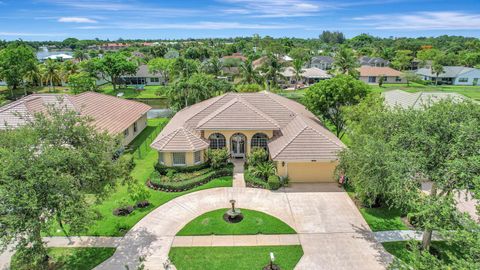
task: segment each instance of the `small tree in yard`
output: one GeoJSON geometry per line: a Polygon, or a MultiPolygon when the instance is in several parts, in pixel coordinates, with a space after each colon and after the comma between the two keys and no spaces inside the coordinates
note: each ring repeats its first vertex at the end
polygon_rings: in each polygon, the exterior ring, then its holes
{"type": "Polygon", "coordinates": [[[125,53],[119,52],[113,53],[107,53],[101,58],[97,58],[93,59],[93,65],[96,72],[100,73],[103,78],[107,81],[111,83],[115,92],[117,89],[117,84],[120,78],[124,75],[134,74],[137,70],[137,66],[134,62],[130,61],[125,53]]]}
{"type": "Polygon", "coordinates": [[[228,159],[229,157],[228,150],[225,148],[221,149],[209,149],[207,153],[207,157],[210,162],[211,167],[214,169],[218,169],[227,164],[228,159]]]}
{"type": "Polygon", "coordinates": [[[410,71],[407,71],[403,73],[403,77],[406,81],[407,82],[407,86],[411,86],[409,85],[412,81],[414,82],[420,80],[420,77],[416,74],[415,73],[410,71]]]}
{"type": "Polygon", "coordinates": [[[88,91],[92,91],[96,90],[96,88],[95,79],[90,76],[91,75],[86,72],[81,72],[79,73],[70,75],[68,84],[74,94],[77,94],[82,93],[88,91]]]}
{"type": "Polygon", "coordinates": [[[358,104],[367,94],[369,87],[368,85],[348,75],[338,75],[332,79],[319,82],[307,89],[304,98],[304,102],[307,108],[323,119],[331,123],[335,128],[336,135],[341,138],[344,134],[345,124],[342,107],[352,105],[358,104]]]}
{"type": "Polygon", "coordinates": [[[115,159],[115,153],[121,146],[121,142],[105,133],[96,132],[88,119],[78,116],[76,112],[59,107],[49,107],[45,114],[37,114],[34,119],[24,126],[13,130],[0,131],[0,163],[2,164],[0,172],[0,246],[3,250],[9,244],[14,243],[21,262],[27,269],[48,269],[47,250],[41,236],[58,227],[66,234],[84,231],[93,221],[95,216],[90,205],[101,200],[109,189],[122,180],[130,180],[128,163],[122,157],[115,159]],[[96,201],[92,203],[90,195],[95,195],[96,201]]]}
{"type": "Polygon", "coordinates": [[[369,98],[363,103],[349,110],[347,116],[352,143],[341,155],[340,170],[346,173],[354,187],[356,192],[365,204],[372,204],[379,199],[386,201],[389,205],[409,212],[414,225],[424,230],[422,249],[429,250],[433,230],[455,230],[463,227],[465,223],[456,209],[453,196],[460,190],[468,190],[478,197],[480,190],[480,106],[469,102],[443,101],[420,110],[403,109],[399,108],[388,110],[381,105],[382,101],[369,98]],[[430,194],[424,194],[421,190],[421,182],[431,181],[433,186],[430,194]]]}

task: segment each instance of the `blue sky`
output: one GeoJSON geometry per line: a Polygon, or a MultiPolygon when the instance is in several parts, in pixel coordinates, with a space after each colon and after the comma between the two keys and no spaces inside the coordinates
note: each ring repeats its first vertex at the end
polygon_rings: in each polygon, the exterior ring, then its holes
{"type": "Polygon", "coordinates": [[[324,30],[338,30],[343,32],[349,37],[364,33],[385,37],[394,36],[436,36],[444,34],[480,37],[480,0],[457,0],[453,1],[425,0],[421,1],[405,0],[266,0],[213,0],[205,1],[183,0],[156,1],[136,0],[0,0],[0,39],[49,40],[62,40],[68,37],[87,39],[99,38],[112,40],[120,38],[160,39],[249,36],[256,34],[278,37],[316,37],[324,30]]]}

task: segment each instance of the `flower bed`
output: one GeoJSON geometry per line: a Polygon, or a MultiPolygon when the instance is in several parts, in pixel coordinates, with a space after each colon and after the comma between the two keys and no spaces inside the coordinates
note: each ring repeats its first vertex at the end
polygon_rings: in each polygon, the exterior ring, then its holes
{"type": "Polygon", "coordinates": [[[168,192],[176,192],[185,191],[205,184],[209,182],[214,179],[225,176],[233,176],[233,166],[234,165],[230,164],[225,167],[217,170],[209,169],[205,169],[197,172],[205,172],[202,174],[198,175],[195,173],[178,173],[172,177],[173,181],[169,178],[162,177],[158,178],[152,178],[147,180],[147,186],[153,189],[168,192]]]}

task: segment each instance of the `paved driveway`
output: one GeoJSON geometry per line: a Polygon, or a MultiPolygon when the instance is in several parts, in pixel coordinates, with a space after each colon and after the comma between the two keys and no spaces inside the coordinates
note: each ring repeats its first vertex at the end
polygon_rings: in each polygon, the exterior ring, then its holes
{"type": "Polygon", "coordinates": [[[298,185],[284,191],[273,192],[261,189],[245,188],[216,188],[188,194],[175,199],[159,207],[153,211],[133,227],[122,240],[114,256],[97,267],[97,269],[125,269],[126,264],[132,269],[136,269],[140,255],[145,258],[145,269],[162,269],[175,235],[179,230],[191,220],[206,212],[221,208],[229,208],[229,199],[236,199],[238,207],[263,211],[280,219],[295,229],[298,234],[304,251],[304,255],[295,269],[363,269],[368,270],[385,269],[391,257],[386,253],[380,244],[374,240],[373,235],[353,203],[345,192],[341,192],[332,185],[325,184],[304,186],[298,185]]]}

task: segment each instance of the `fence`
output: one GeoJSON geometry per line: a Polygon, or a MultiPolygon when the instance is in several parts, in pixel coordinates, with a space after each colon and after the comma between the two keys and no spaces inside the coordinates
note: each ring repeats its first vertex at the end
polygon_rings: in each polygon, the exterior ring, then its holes
{"type": "MultiPolygon", "coordinates": [[[[126,152],[131,154],[137,159],[143,159],[151,149],[150,145],[153,141],[158,135],[168,122],[169,121],[163,121],[152,131],[146,137],[140,144],[136,145],[132,144],[127,150],[126,152]]],[[[142,134],[138,135],[142,137],[142,134]]]]}

